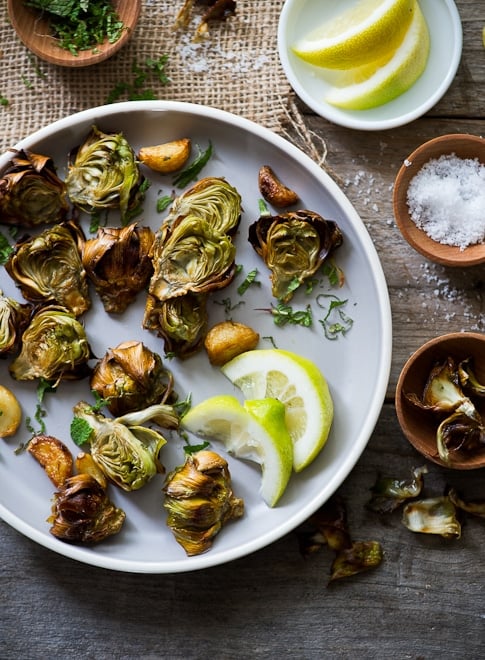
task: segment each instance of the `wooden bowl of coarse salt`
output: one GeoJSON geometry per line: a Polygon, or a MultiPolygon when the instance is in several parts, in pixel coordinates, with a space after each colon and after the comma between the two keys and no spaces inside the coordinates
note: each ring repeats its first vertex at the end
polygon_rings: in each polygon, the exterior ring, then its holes
{"type": "Polygon", "coordinates": [[[399,170],[394,183],[393,202],[395,220],[403,236],[414,249],[430,260],[448,266],[472,266],[485,262],[485,138],[467,134],[448,134],[433,139],[421,145],[406,158],[399,170]]]}

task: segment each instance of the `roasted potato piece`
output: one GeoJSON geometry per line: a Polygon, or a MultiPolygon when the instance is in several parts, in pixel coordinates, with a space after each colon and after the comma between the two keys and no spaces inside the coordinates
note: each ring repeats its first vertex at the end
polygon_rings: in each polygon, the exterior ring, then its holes
{"type": "Polygon", "coordinates": [[[299,198],[296,192],[295,192],[282,183],[278,178],[270,166],[261,166],[259,171],[258,182],[260,192],[264,199],[273,206],[277,208],[282,208],[287,207],[297,202],[299,198]]]}
{"type": "Polygon", "coordinates": [[[254,349],[257,345],[261,336],[251,328],[241,323],[232,321],[225,321],[217,324],[210,329],[207,334],[204,343],[205,348],[211,363],[216,366],[221,366],[238,355],[246,351],[254,349]]]}
{"type": "Polygon", "coordinates": [[[154,146],[142,147],[139,152],[138,157],[141,162],[154,171],[164,174],[175,172],[183,167],[189,158],[191,149],[191,142],[189,138],[185,138],[154,146]]]}
{"type": "Polygon", "coordinates": [[[76,471],[80,474],[87,474],[94,478],[105,490],[108,484],[107,479],[104,473],[94,460],[91,454],[84,452],[80,452],[77,456],[75,460],[76,471]]]}
{"type": "Polygon", "coordinates": [[[16,397],[12,391],[1,385],[0,386],[0,438],[11,436],[15,434],[19,427],[22,417],[22,413],[20,405],[16,397]]]}
{"type": "Polygon", "coordinates": [[[51,435],[40,434],[33,437],[26,448],[44,469],[48,477],[57,488],[61,487],[67,479],[73,475],[73,458],[68,448],[59,440],[51,435]]]}

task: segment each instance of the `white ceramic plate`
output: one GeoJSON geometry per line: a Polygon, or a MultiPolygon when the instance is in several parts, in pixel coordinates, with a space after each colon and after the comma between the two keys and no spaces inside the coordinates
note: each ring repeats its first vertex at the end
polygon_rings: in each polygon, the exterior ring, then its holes
{"type": "Polygon", "coordinates": [[[453,0],[418,0],[429,27],[431,42],[429,59],[425,71],[415,84],[405,93],[387,104],[364,111],[346,110],[335,107],[325,102],[324,97],[330,86],[318,68],[303,61],[292,52],[291,47],[297,39],[336,14],[355,4],[357,0],[342,0],[338,3],[331,0],[286,0],[280,18],[278,32],[278,44],[280,60],[287,77],[295,92],[314,112],[336,124],[360,130],[382,130],[404,125],[420,117],[433,107],[447,91],[453,80],[460,61],[462,49],[462,29],[459,13],[453,0]]]}
{"type": "MultiPolygon", "coordinates": [[[[17,145],[53,157],[61,177],[65,176],[67,152],[84,138],[93,123],[105,131],[123,131],[136,152],[138,148],[188,136],[204,149],[211,139],[215,152],[202,175],[224,176],[242,193],[244,211],[237,240],[237,261],[245,273],[257,266],[262,287],[251,287],[243,297],[244,304],[233,310],[231,318],[248,323],[263,336],[272,336],[278,347],[298,352],[314,360],[326,375],[335,401],[335,420],[328,444],[312,465],[293,478],[278,507],[269,510],[259,495],[260,473],[257,466],[228,457],[235,493],[245,500],[245,517],[226,526],[208,553],[188,559],[166,526],[162,500],[163,476],[157,476],[143,489],[130,495],[110,486],[110,496],[128,515],[122,533],[94,547],[82,547],[61,542],[50,535],[47,518],[54,489],[42,469],[28,453],[14,454],[16,446],[30,437],[24,426],[16,437],[0,442],[0,516],[23,534],[58,553],[94,565],[122,571],[156,573],[188,571],[226,562],[264,547],[294,529],[330,497],[352,469],[367,444],[381,409],[389,377],[391,349],[391,317],[387,290],[377,253],[358,215],[335,183],[303,153],[275,134],[244,119],[214,109],[174,102],[130,102],[88,110],[57,122],[35,133],[17,145]],[[247,226],[258,217],[258,169],[267,163],[301,195],[302,205],[338,222],[344,235],[344,243],[338,250],[337,262],[344,270],[347,282],[342,290],[328,289],[348,302],[344,310],[355,322],[346,336],[332,342],[325,338],[319,320],[325,312],[315,306],[315,326],[310,329],[294,326],[277,329],[269,315],[256,309],[270,306],[271,296],[267,270],[247,241],[247,226]]],[[[144,295],[121,318],[107,316],[93,292],[93,307],[84,318],[89,341],[96,355],[102,356],[107,348],[129,339],[138,339],[163,356],[162,341],[141,327],[144,295]]],[[[233,386],[210,364],[204,352],[184,362],[172,361],[168,365],[174,374],[177,392],[183,397],[191,391],[194,404],[213,394],[233,392],[233,386]]],[[[45,396],[47,432],[63,440],[76,455],[77,449],[68,436],[72,404],[91,395],[87,381],[76,383],[61,383],[57,393],[45,396]]],[[[157,229],[163,218],[154,210],[158,195],[172,191],[171,178],[151,174],[152,184],[148,192],[142,222],[157,229]]],[[[16,391],[26,415],[34,414],[36,383],[15,383],[8,374],[8,362],[0,361],[0,380],[16,391]]],[[[162,450],[162,459],[168,471],[183,462],[183,441],[174,436],[162,450]]],[[[243,274],[230,287],[213,296],[214,301],[230,298],[234,304],[241,299],[236,290],[243,274]]],[[[0,287],[6,295],[20,297],[3,267],[0,271],[0,287]]],[[[225,319],[222,305],[210,305],[211,321],[225,319]]],[[[314,302],[314,297],[301,294],[294,301],[295,309],[314,302]]],[[[7,153],[0,158],[0,169],[4,168],[11,156],[7,153]]],[[[269,341],[261,339],[260,348],[271,348],[269,341]]]]}

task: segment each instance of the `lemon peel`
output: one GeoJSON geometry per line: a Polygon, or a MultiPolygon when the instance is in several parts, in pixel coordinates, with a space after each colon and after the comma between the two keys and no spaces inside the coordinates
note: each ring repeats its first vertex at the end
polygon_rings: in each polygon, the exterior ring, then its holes
{"type": "Polygon", "coordinates": [[[379,106],[390,101],[399,96],[410,88],[422,74],[426,66],[429,54],[430,41],[427,23],[418,5],[411,24],[403,42],[389,61],[382,66],[378,66],[375,71],[364,80],[341,87],[334,86],[325,97],[325,101],[332,105],[346,109],[363,110],[379,106]]]}
{"type": "Polygon", "coordinates": [[[333,69],[346,69],[365,64],[378,59],[395,50],[402,41],[414,15],[417,5],[415,0],[362,0],[356,5],[317,28],[297,41],[292,47],[293,52],[304,61],[317,66],[333,69]]]}
{"type": "Polygon", "coordinates": [[[294,353],[280,349],[255,349],[237,356],[221,368],[222,372],[234,385],[240,389],[246,399],[276,398],[285,405],[285,423],[293,443],[293,468],[298,473],[309,465],[321,451],[328,438],[333,419],[334,410],[332,398],[326,379],[316,365],[308,359],[294,353]]]}
{"type": "Polygon", "coordinates": [[[292,473],[293,459],[293,444],[285,424],[285,407],[280,401],[268,398],[255,401],[247,401],[242,406],[236,397],[229,395],[219,395],[209,398],[191,408],[181,421],[182,427],[201,438],[218,441],[223,444],[228,452],[239,458],[250,460],[259,464],[262,471],[261,494],[268,506],[274,507],[284,493],[292,473]]]}

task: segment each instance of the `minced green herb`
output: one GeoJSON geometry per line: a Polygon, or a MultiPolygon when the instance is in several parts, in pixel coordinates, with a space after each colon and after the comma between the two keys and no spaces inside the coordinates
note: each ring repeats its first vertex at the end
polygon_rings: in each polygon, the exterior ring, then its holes
{"type": "Polygon", "coordinates": [[[212,144],[209,141],[209,146],[203,152],[197,144],[198,154],[192,163],[190,164],[175,177],[172,184],[182,189],[183,188],[196,178],[211,157],[213,152],[212,144]]]}
{"type": "Polygon", "coordinates": [[[76,55],[81,51],[95,49],[107,39],[111,43],[115,43],[120,37],[125,27],[118,15],[111,1],[107,0],[26,0],[25,5],[40,11],[44,18],[48,19],[50,28],[60,47],[76,55]]]}
{"type": "Polygon", "coordinates": [[[132,72],[133,76],[132,80],[119,82],[115,86],[110,92],[106,100],[106,104],[110,104],[118,101],[123,97],[127,100],[131,101],[140,100],[156,100],[157,96],[153,90],[146,87],[147,82],[154,78],[164,85],[168,84],[170,81],[164,70],[168,60],[168,55],[164,54],[157,59],[147,58],[142,66],[134,61],[132,67],[132,72]]]}
{"type": "Polygon", "coordinates": [[[260,286],[261,282],[256,279],[258,272],[257,268],[249,271],[245,279],[239,286],[237,290],[240,295],[243,295],[251,285],[255,285],[260,286]]]}
{"type": "Polygon", "coordinates": [[[4,234],[0,232],[0,266],[6,263],[10,255],[14,249],[10,244],[8,240],[4,235],[4,234]]]}
{"type": "Polygon", "coordinates": [[[9,101],[5,96],[1,95],[0,95],[0,105],[5,106],[5,107],[9,105],[9,101]]]}
{"type": "Polygon", "coordinates": [[[156,209],[158,213],[162,212],[173,202],[173,198],[171,196],[165,195],[157,199],[156,205],[156,209]]]}
{"type": "Polygon", "coordinates": [[[320,308],[326,308],[322,301],[324,299],[330,300],[327,312],[323,319],[318,319],[324,331],[326,338],[333,340],[337,339],[339,335],[344,337],[351,328],[353,324],[353,320],[344,312],[343,308],[348,301],[345,299],[340,299],[336,296],[329,294],[321,294],[315,299],[320,308]]]}
{"type": "Polygon", "coordinates": [[[89,441],[89,439],[93,432],[93,430],[86,420],[82,418],[78,417],[73,417],[70,427],[70,434],[72,439],[77,446],[81,446],[89,441]]]}

